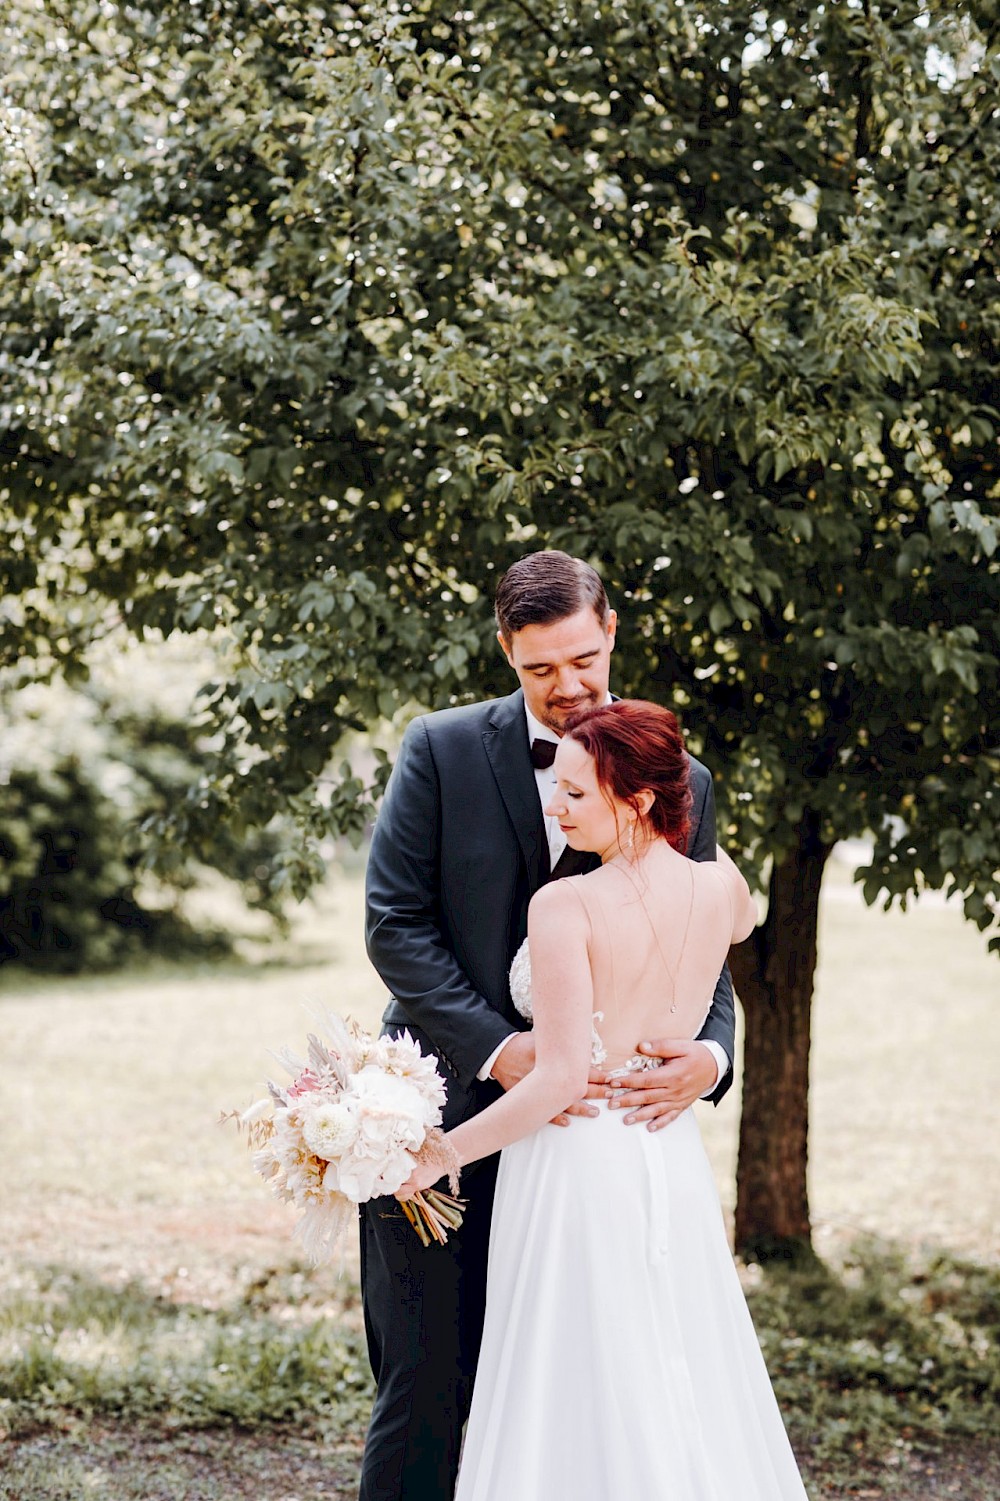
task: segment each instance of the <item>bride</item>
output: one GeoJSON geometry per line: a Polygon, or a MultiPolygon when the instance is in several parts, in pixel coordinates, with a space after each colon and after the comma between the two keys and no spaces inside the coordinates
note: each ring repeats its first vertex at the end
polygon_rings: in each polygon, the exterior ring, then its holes
{"type": "MultiPolygon", "coordinates": [[[[636,1039],[653,1036],[695,1037],[704,1019],[729,946],[749,936],[757,916],[746,882],[720,848],[717,863],[689,861],[683,854],[690,810],[686,755],[674,715],[640,701],[620,701],[576,715],[559,744],[554,764],[558,785],[549,806],[575,849],[599,851],[603,865],[591,874],[553,881],[535,894],[529,909],[527,965],[519,954],[512,972],[514,1002],[532,1013],[537,1062],[532,1072],[489,1108],[451,1131],[446,1138],[461,1166],[502,1149],[490,1244],[486,1322],[455,1501],[613,1501],[623,1496],[689,1501],[806,1501],[728,1246],[715,1186],[691,1109],[663,1129],[626,1129],[611,1100],[595,1119],[558,1130],[551,1119],[585,1094],[591,1065],[622,1075],[649,1061],[635,1056],[636,1039]]],[[[408,1198],[441,1170],[417,1170],[397,1196],[408,1198]]]]}

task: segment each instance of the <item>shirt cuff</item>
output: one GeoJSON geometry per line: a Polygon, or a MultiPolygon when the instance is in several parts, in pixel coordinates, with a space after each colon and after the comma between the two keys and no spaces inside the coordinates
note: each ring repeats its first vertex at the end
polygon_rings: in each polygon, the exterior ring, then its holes
{"type": "Polygon", "coordinates": [[[714,1092],[720,1082],[731,1068],[731,1062],[724,1048],[719,1043],[712,1040],[701,1039],[702,1045],[710,1051],[716,1062],[717,1068],[716,1078],[710,1087],[702,1094],[701,1098],[706,1099],[714,1092]]]}
{"type": "MultiPolygon", "coordinates": [[[[518,1033],[512,1032],[497,1046],[489,1056],[476,1076],[479,1081],[485,1082],[490,1079],[492,1070],[499,1055],[507,1045],[518,1033]]],[[[720,1047],[719,1052],[725,1056],[723,1051],[720,1047]]]]}

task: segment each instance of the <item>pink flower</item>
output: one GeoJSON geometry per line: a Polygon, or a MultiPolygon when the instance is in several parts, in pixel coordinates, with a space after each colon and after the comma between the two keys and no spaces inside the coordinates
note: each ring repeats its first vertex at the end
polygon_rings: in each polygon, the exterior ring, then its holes
{"type": "Polygon", "coordinates": [[[285,1092],[288,1099],[296,1099],[303,1095],[317,1090],[322,1087],[322,1081],[312,1069],[306,1068],[295,1079],[285,1092]]]}

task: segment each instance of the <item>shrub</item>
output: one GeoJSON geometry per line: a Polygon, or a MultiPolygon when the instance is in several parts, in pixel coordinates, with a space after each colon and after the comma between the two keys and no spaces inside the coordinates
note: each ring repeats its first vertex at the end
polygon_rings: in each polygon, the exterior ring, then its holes
{"type": "Polygon", "coordinates": [[[0,731],[0,961],[66,970],[112,966],[141,951],[227,947],[227,936],[194,927],[182,910],[181,899],[211,868],[236,883],[246,903],[281,923],[281,903],[273,888],[284,839],[280,825],[243,837],[220,821],[209,842],[197,850],[164,850],[155,871],[150,868],[150,825],[197,788],[205,749],[191,703],[191,664],[164,650],[162,661],[145,650],[132,650],[98,664],[84,684],[0,685],[3,722],[0,731]]]}

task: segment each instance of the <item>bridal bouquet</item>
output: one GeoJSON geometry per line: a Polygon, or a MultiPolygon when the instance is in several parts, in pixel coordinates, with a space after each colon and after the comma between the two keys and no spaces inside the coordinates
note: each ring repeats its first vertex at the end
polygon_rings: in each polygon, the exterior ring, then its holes
{"type": "Polygon", "coordinates": [[[272,1184],[275,1195],[302,1211],[294,1232],[314,1264],[329,1259],[359,1204],[395,1192],[409,1177],[416,1163],[435,1165],[449,1176],[450,1195],[431,1188],[400,1205],[424,1245],[444,1241],[448,1232],[461,1224],[463,1205],[457,1197],[457,1162],[440,1129],[446,1086],[432,1059],[424,1056],[410,1035],[377,1038],[329,1013],[322,1016],[326,1039],[309,1034],[306,1060],[285,1049],[276,1056],[293,1080],[284,1087],[267,1080],[269,1095],[243,1111],[223,1114],[247,1133],[255,1170],[272,1184]]]}

